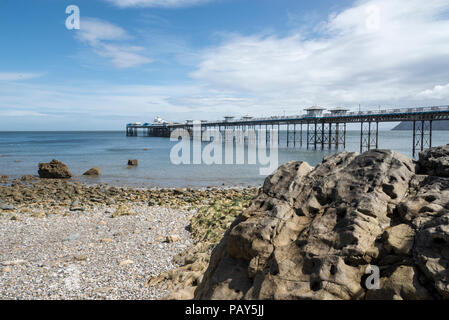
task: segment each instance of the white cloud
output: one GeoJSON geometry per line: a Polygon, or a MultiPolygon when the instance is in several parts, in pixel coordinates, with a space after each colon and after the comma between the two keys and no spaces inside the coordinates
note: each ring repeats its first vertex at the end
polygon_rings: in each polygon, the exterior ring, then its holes
{"type": "Polygon", "coordinates": [[[120,27],[103,20],[98,19],[94,18],[83,18],[81,27],[77,34],[78,40],[85,41],[92,45],[96,45],[99,41],[110,40],[120,40],[125,39],[129,37],[126,31],[120,27]]]}
{"type": "Polygon", "coordinates": [[[111,59],[111,63],[118,68],[127,68],[134,67],[149,63],[153,61],[153,60],[137,53],[144,51],[144,47],[132,46],[123,46],[107,45],[103,44],[94,50],[98,55],[109,58],[111,59]]]}
{"type": "Polygon", "coordinates": [[[259,100],[271,101],[273,113],[282,102],[288,110],[297,110],[299,106],[306,106],[312,104],[354,106],[360,104],[370,104],[403,105],[428,102],[420,92],[446,82],[449,77],[449,21],[445,15],[449,9],[449,2],[445,0],[372,0],[359,2],[354,6],[341,12],[330,15],[328,21],[318,24],[314,30],[318,30],[320,34],[294,34],[285,37],[260,35],[232,35],[225,39],[221,45],[215,48],[211,48],[203,53],[201,62],[192,77],[212,87],[242,93],[251,94],[259,100]]]}
{"type": "Polygon", "coordinates": [[[39,112],[36,112],[24,110],[0,110],[0,116],[5,117],[43,117],[47,115],[39,112]]]}
{"type": "Polygon", "coordinates": [[[81,22],[81,28],[77,33],[77,39],[89,45],[97,55],[104,57],[109,58],[113,65],[118,68],[126,68],[135,67],[152,62],[153,60],[139,53],[146,49],[138,46],[126,45],[122,44],[118,45],[116,43],[131,39],[131,37],[125,30],[120,27],[103,20],[92,18],[83,18],[81,22]]]}
{"type": "Polygon", "coordinates": [[[449,99],[449,83],[445,85],[436,85],[434,88],[425,90],[419,93],[419,96],[422,96],[423,98],[430,99],[449,99]]]}
{"type": "Polygon", "coordinates": [[[0,72],[0,81],[17,81],[31,79],[39,77],[43,76],[42,75],[41,73],[30,73],[10,72],[0,72]]]}
{"type": "Polygon", "coordinates": [[[212,0],[106,0],[119,7],[154,7],[173,8],[184,7],[202,4],[212,0]]]}
{"type": "MultiPolygon", "coordinates": [[[[86,83],[68,87],[52,84],[28,84],[24,82],[13,82],[0,86],[0,110],[21,110],[16,115],[27,111],[48,116],[36,118],[36,123],[48,121],[60,126],[96,125],[104,123],[104,128],[121,128],[126,121],[150,121],[156,114],[174,122],[188,119],[216,119],[226,114],[264,116],[286,113],[299,114],[302,108],[314,104],[326,106],[370,106],[449,105],[449,22],[447,13],[449,6],[448,0],[371,0],[356,3],[353,7],[331,15],[328,20],[310,28],[312,34],[294,33],[288,36],[268,35],[230,35],[220,45],[202,52],[189,62],[198,61],[190,84],[157,86],[137,85],[124,85],[86,83]],[[367,23],[367,17],[374,5],[380,9],[379,24],[367,23]]],[[[106,58],[117,67],[123,68],[149,63],[142,47],[126,44],[134,38],[122,28],[100,20],[95,20],[78,37],[99,55],[106,58]]],[[[12,80],[16,78],[0,72],[0,79],[12,80]]]]}

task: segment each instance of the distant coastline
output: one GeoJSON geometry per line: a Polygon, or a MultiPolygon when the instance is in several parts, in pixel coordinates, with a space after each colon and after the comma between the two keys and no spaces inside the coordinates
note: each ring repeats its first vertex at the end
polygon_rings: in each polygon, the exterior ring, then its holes
{"type": "MultiPolygon", "coordinates": [[[[433,130],[448,131],[449,131],[449,120],[441,120],[439,121],[434,121],[433,124],[433,130]]],[[[400,131],[413,130],[413,122],[402,122],[399,124],[394,128],[392,130],[396,131],[400,131]]]]}

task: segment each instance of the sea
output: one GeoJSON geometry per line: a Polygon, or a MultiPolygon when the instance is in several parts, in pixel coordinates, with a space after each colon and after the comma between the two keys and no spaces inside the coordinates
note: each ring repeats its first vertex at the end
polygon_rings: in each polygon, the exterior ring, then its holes
{"type": "MultiPolygon", "coordinates": [[[[195,187],[220,186],[254,186],[261,185],[266,177],[260,173],[261,164],[231,164],[173,164],[170,158],[170,151],[178,143],[167,138],[137,136],[139,137],[127,137],[123,131],[91,132],[0,132],[0,175],[6,174],[13,179],[26,175],[37,175],[38,163],[56,159],[66,163],[77,180],[90,184],[106,183],[111,185],[133,187],[195,187]],[[103,173],[98,177],[86,177],[81,174],[93,167],[99,167],[103,173]],[[130,168],[127,164],[129,159],[138,159],[138,166],[130,168]]],[[[302,147],[298,140],[294,149],[292,143],[286,148],[286,132],[280,132],[281,141],[278,152],[278,165],[292,160],[305,161],[314,166],[320,163],[324,157],[336,152],[336,150],[307,150],[305,140],[302,147]]],[[[392,149],[412,158],[412,131],[379,131],[379,149],[392,149]]],[[[360,152],[360,131],[347,131],[346,151],[360,152]]],[[[433,131],[433,147],[449,143],[449,131],[433,131]]],[[[209,143],[202,143],[204,147],[209,143]]]]}

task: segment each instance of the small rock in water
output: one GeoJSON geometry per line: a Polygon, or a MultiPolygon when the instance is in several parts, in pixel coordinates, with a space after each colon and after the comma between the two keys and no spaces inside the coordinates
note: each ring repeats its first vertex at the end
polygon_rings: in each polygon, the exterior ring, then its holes
{"type": "Polygon", "coordinates": [[[176,195],[182,195],[186,192],[184,190],[180,188],[177,188],[173,190],[173,194],[176,195]]]}
{"type": "Polygon", "coordinates": [[[59,179],[65,179],[70,178],[73,176],[66,165],[63,163],[57,160],[53,159],[50,163],[39,163],[38,167],[39,167],[38,173],[40,178],[59,179]]]}
{"type": "Polygon", "coordinates": [[[134,159],[132,160],[128,160],[128,166],[137,166],[138,164],[138,160],[134,159]]]}
{"type": "Polygon", "coordinates": [[[84,173],[83,174],[83,175],[88,176],[97,176],[101,175],[101,170],[99,168],[95,167],[90,169],[84,173]]]}

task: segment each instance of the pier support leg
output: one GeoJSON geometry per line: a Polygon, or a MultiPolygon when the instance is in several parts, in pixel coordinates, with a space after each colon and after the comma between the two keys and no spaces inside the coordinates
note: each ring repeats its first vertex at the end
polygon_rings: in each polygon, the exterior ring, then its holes
{"type": "Polygon", "coordinates": [[[278,147],[280,143],[280,124],[278,121],[278,147]]]}
{"type": "Polygon", "coordinates": [[[360,151],[361,153],[365,151],[366,150],[377,149],[378,147],[378,123],[377,121],[375,127],[370,120],[367,122],[362,122],[361,125],[361,130],[360,151]]]}
{"type": "Polygon", "coordinates": [[[336,126],[335,141],[335,145],[337,151],[339,148],[339,144],[340,134],[339,136],[340,123],[337,123],[336,126]]]}
{"type": "Polygon", "coordinates": [[[265,130],[266,142],[267,147],[268,145],[269,140],[268,133],[268,124],[265,124],[265,130]]]}
{"type": "Polygon", "coordinates": [[[418,151],[423,151],[424,149],[432,147],[432,124],[433,124],[432,120],[427,121],[425,120],[413,120],[413,145],[412,149],[413,157],[417,156],[418,151]]]}
{"type": "Polygon", "coordinates": [[[296,136],[296,131],[297,133],[296,128],[296,122],[294,125],[294,148],[296,148],[296,139],[297,141],[296,136]]]}
{"type": "Polygon", "coordinates": [[[430,120],[429,123],[429,148],[432,148],[432,134],[433,120],[430,120]]]}
{"type": "Polygon", "coordinates": [[[380,122],[376,121],[376,149],[380,148],[379,147],[379,139],[378,132],[379,134],[378,126],[379,128],[379,123],[380,122]]]}
{"type": "Polygon", "coordinates": [[[413,157],[415,157],[416,151],[416,120],[414,120],[413,123],[413,140],[412,153],[413,157]]]}
{"type": "Polygon", "coordinates": [[[360,153],[364,152],[363,151],[363,128],[364,124],[365,123],[361,122],[360,138],[360,153]]]}
{"type": "Polygon", "coordinates": [[[325,126],[324,121],[321,126],[321,150],[324,150],[325,140],[325,126]]]}
{"type": "Polygon", "coordinates": [[[310,125],[311,124],[307,123],[307,130],[306,134],[307,142],[307,150],[309,150],[310,136],[310,125]]]}

